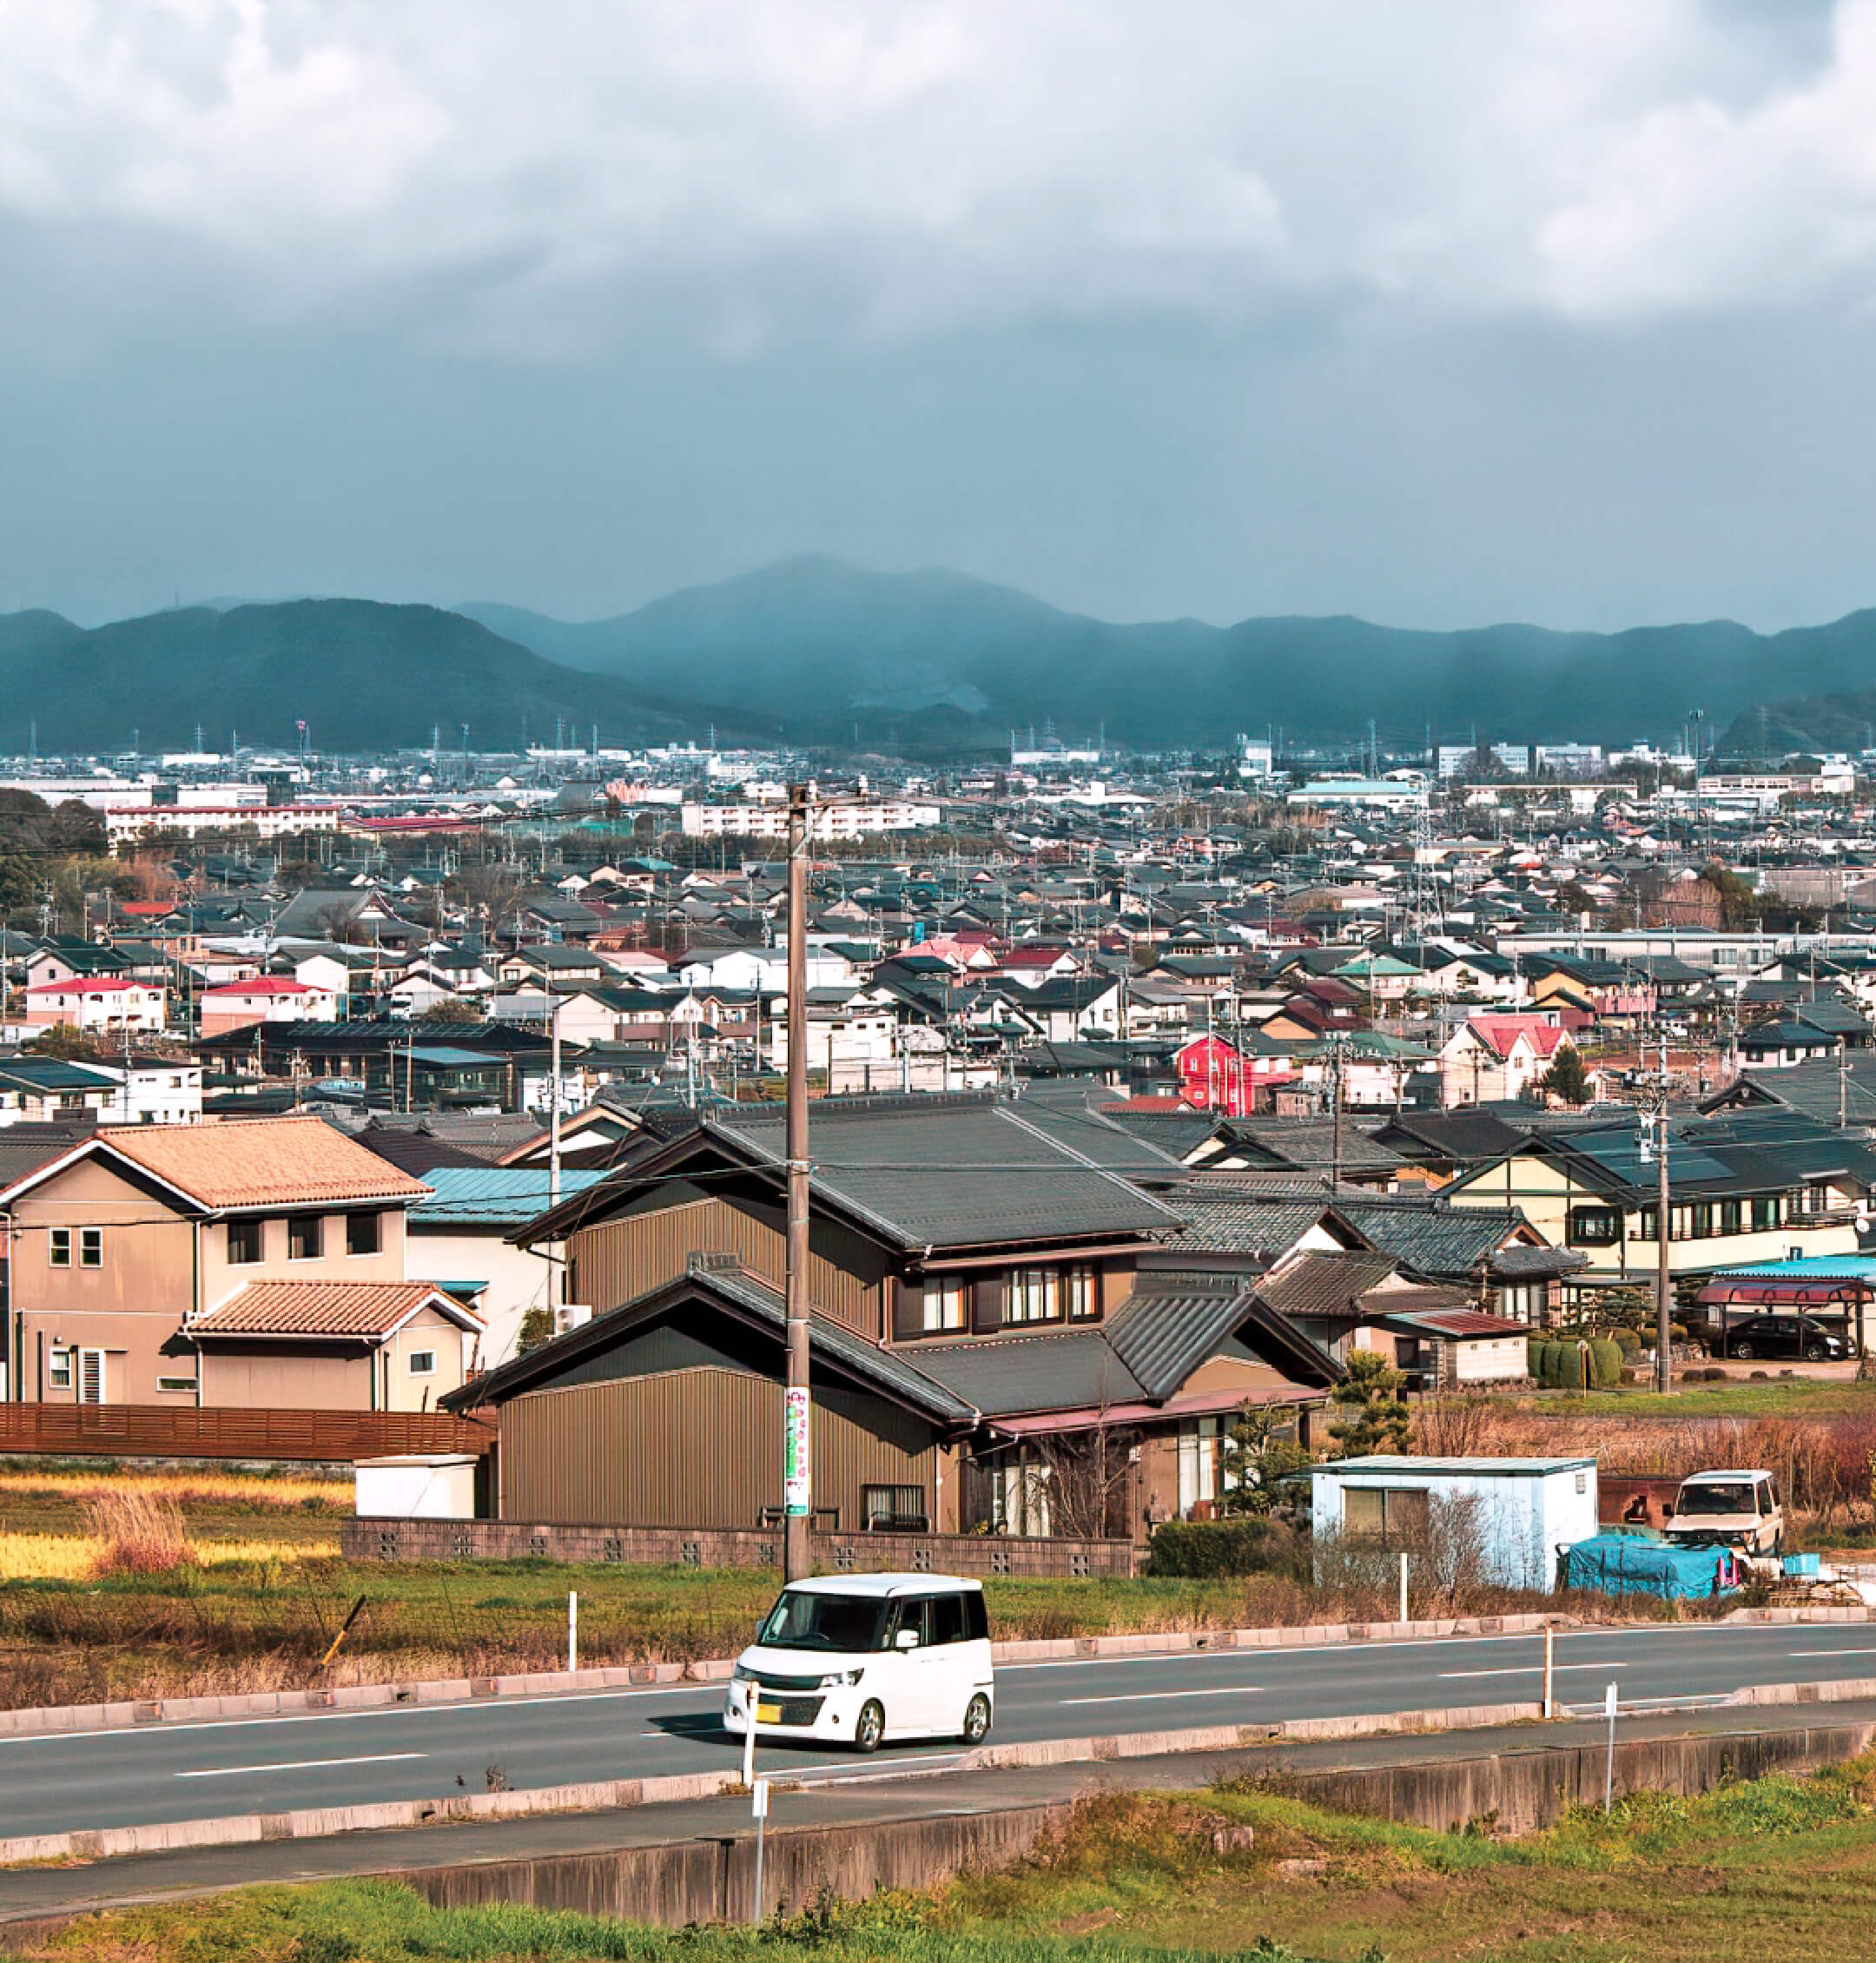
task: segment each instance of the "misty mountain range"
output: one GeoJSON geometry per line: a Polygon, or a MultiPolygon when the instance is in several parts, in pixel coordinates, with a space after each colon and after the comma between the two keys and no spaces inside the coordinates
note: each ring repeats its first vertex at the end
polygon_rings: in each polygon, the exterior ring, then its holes
{"type": "Polygon", "coordinates": [[[201,724],[218,744],[233,727],[255,744],[287,745],[301,718],[327,749],[458,742],[466,722],[472,748],[510,747],[565,724],[570,739],[633,743],[697,737],[860,746],[933,757],[996,750],[1016,729],[1052,722],[1066,740],[1105,735],[1119,747],[1216,746],[1278,726],[1298,741],[1356,736],[1373,717],[1384,744],[1417,747],[1421,740],[1675,741],[1696,708],[1734,749],[1861,746],[1876,709],[1876,611],[1767,636],[1725,620],[1595,635],[1509,625],[1441,633],[1381,627],[1348,617],[1254,618],[1223,628],[1191,619],[1121,625],[1064,611],[1022,592],[950,572],[880,574],[809,557],[670,595],[613,618],[575,624],[489,601],[446,609],[335,598],[188,608],[86,630],[44,611],[0,616],[0,749],[23,750],[31,721],[42,749],[178,745],[201,724]]]}

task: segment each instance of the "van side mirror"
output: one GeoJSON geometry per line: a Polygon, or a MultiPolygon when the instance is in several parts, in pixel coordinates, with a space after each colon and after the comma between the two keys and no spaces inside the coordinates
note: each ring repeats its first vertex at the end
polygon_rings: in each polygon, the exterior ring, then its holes
{"type": "Polygon", "coordinates": [[[897,1633],[895,1638],[895,1648],[901,1650],[909,1650],[920,1646],[920,1635],[915,1629],[902,1629],[897,1633]]]}

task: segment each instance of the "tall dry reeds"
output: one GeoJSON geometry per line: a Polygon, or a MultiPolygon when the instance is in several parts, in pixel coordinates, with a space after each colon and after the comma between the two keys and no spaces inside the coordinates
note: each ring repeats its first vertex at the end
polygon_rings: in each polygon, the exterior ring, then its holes
{"type": "Polygon", "coordinates": [[[1626,1418],[1615,1409],[1555,1416],[1499,1405],[1487,1397],[1460,1395],[1428,1398],[1417,1408],[1415,1424],[1416,1450],[1433,1455],[1544,1456],[1578,1453],[1594,1456],[1606,1475],[1676,1478],[1718,1466],[1765,1468],[1779,1477],[1788,1504],[1827,1523],[1876,1504],[1872,1468],[1876,1460],[1876,1412],[1843,1411],[1814,1418],[1784,1416],[1626,1418]]]}
{"type": "Polygon", "coordinates": [[[100,1577],[115,1574],[154,1574],[171,1571],[194,1558],[180,1506],[173,1495],[145,1489],[134,1488],[106,1491],[89,1497],[83,1504],[88,1529],[100,1543],[91,1563],[93,1573],[100,1577]]]}

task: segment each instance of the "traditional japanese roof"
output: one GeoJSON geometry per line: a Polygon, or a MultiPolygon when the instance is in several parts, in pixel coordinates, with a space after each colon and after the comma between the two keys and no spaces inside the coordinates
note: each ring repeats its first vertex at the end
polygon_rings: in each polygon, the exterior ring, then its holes
{"type": "MultiPolygon", "coordinates": [[[[684,1273],[500,1366],[439,1400],[446,1410],[500,1403],[530,1391],[552,1387],[555,1381],[689,1300],[704,1299],[780,1338],[786,1332],[785,1304],[779,1292],[724,1257],[697,1257],[684,1273]]],[[[969,1425],[981,1415],[973,1402],[900,1355],[868,1341],[819,1311],[809,1312],[810,1365],[824,1365],[941,1424],[969,1425]]],[[[826,1382],[819,1367],[812,1368],[815,1382],[826,1382]]]]}

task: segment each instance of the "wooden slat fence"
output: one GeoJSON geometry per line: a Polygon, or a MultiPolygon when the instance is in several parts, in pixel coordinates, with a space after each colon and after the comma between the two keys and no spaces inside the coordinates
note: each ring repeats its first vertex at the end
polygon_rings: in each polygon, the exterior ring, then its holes
{"type": "Polygon", "coordinates": [[[417,1452],[487,1452],[495,1443],[493,1427],[445,1413],[330,1411],[275,1408],[167,1408],[133,1405],[0,1404],[0,1453],[124,1457],[165,1457],[346,1463],[366,1457],[417,1452]]]}

